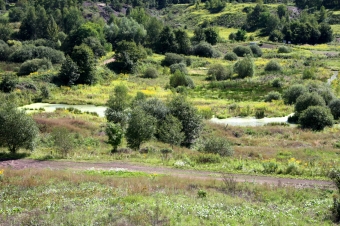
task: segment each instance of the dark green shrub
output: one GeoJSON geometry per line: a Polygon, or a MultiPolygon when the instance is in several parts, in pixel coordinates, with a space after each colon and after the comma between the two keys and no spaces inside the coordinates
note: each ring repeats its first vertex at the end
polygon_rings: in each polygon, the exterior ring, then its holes
{"type": "Polygon", "coordinates": [[[335,118],[336,120],[340,118],[340,99],[335,99],[331,101],[329,105],[329,107],[333,116],[334,116],[334,120],[335,118]]]}
{"type": "Polygon", "coordinates": [[[66,157],[66,156],[69,152],[74,146],[74,137],[66,128],[62,127],[57,127],[55,128],[54,128],[51,134],[53,140],[54,146],[56,146],[58,150],[62,157],[66,157]]]}
{"type": "Polygon", "coordinates": [[[279,79],[274,79],[272,82],[272,87],[278,88],[282,88],[283,84],[281,80],[279,79]]]}
{"type": "Polygon", "coordinates": [[[238,77],[242,78],[249,77],[253,77],[255,74],[255,65],[250,55],[247,55],[245,58],[237,62],[234,66],[234,70],[238,75],[238,77]]]}
{"type": "Polygon", "coordinates": [[[211,44],[205,42],[201,42],[193,48],[193,51],[194,55],[204,57],[210,57],[208,58],[214,57],[215,52],[211,44]]]}
{"type": "Polygon", "coordinates": [[[237,55],[233,52],[228,52],[224,57],[225,60],[232,61],[236,61],[238,59],[237,55]]]}
{"type": "Polygon", "coordinates": [[[143,77],[146,78],[157,78],[159,75],[157,69],[153,68],[148,68],[144,73],[143,77]]]}
{"type": "Polygon", "coordinates": [[[199,198],[205,198],[207,196],[207,192],[203,190],[199,189],[201,190],[198,190],[197,194],[199,198]]]}
{"type": "Polygon", "coordinates": [[[278,164],[275,162],[265,162],[263,163],[262,164],[262,165],[264,169],[262,172],[266,174],[271,174],[276,172],[278,168],[278,164]]]}
{"type": "Polygon", "coordinates": [[[252,57],[252,52],[250,48],[251,47],[245,46],[238,46],[234,48],[233,51],[238,57],[244,57],[246,55],[251,55],[252,57]]]}
{"type": "Polygon", "coordinates": [[[300,113],[307,109],[308,107],[313,106],[326,106],[326,104],[323,98],[318,94],[313,92],[314,93],[306,93],[298,97],[296,101],[295,107],[295,111],[299,113],[300,113]]]}
{"type": "Polygon", "coordinates": [[[311,106],[306,109],[306,110],[302,112],[299,118],[299,124],[300,124],[302,128],[309,128],[313,130],[319,131],[324,129],[327,126],[332,126],[334,122],[333,121],[333,116],[330,111],[329,108],[322,106],[311,106]]]}
{"type": "Polygon", "coordinates": [[[308,91],[305,86],[298,84],[290,87],[284,92],[283,97],[285,104],[295,104],[296,101],[299,96],[304,94],[308,92],[308,91]]]}
{"type": "Polygon", "coordinates": [[[108,137],[108,139],[107,143],[111,145],[112,145],[113,148],[111,152],[117,152],[117,147],[119,146],[122,141],[123,135],[123,130],[119,124],[116,124],[109,122],[106,125],[105,132],[108,137]]]}
{"type": "Polygon", "coordinates": [[[281,98],[281,94],[279,92],[275,91],[272,91],[268,93],[265,97],[265,102],[272,102],[272,100],[280,100],[281,98]]]}
{"type": "Polygon", "coordinates": [[[282,69],[281,65],[276,61],[274,60],[272,60],[268,62],[265,67],[264,70],[270,72],[277,71],[281,71],[282,69]]]}
{"type": "Polygon", "coordinates": [[[234,40],[239,41],[245,41],[247,38],[247,32],[245,30],[239,29],[235,34],[234,40]]]}
{"type": "Polygon", "coordinates": [[[293,50],[289,47],[285,46],[281,46],[279,47],[277,52],[280,53],[289,53],[293,50]]]}
{"type": "Polygon", "coordinates": [[[49,60],[45,59],[34,59],[32,60],[28,60],[22,64],[21,65],[19,70],[18,75],[29,75],[30,73],[35,72],[39,70],[47,70],[52,68],[52,64],[49,60]]]}
{"type": "Polygon", "coordinates": [[[2,40],[0,40],[0,61],[7,61],[9,58],[9,56],[12,52],[11,48],[9,47],[7,43],[6,43],[2,40]]]}
{"type": "MultiPolygon", "coordinates": [[[[335,195],[333,197],[333,205],[331,209],[333,218],[334,223],[335,222],[340,222],[340,200],[339,196],[335,195]]],[[[330,177],[333,181],[335,185],[338,190],[338,193],[340,193],[340,171],[338,170],[334,170],[330,173],[330,177]]]]}
{"type": "Polygon", "coordinates": [[[194,84],[191,78],[182,73],[178,70],[176,70],[174,74],[170,76],[170,87],[177,88],[179,86],[183,86],[187,87],[194,88],[194,84]]]}
{"type": "Polygon", "coordinates": [[[14,74],[6,73],[3,77],[2,81],[0,83],[0,90],[4,92],[8,93],[14,90],[19,81],[18,77],[14,74]]]}
{"type": "Polygon", "coordinates": [[[260,119],[265,117],[265,111],[262,109],[258,110],[255,112],[255,117],[256,119],[260,119]]]}
{"type": "Polygon", "coordinates": [[[188,74],[188,72],[185,64],[183,63],[179,63],[175,64],[172,64],[170,67],[170,71],[173,75],[177,70],[184,74],[188,74]]]}
{"type": "Polygon", "coordinates": [[[25,61],[37,58],[41,59],[45,58],[50,60],[52,63],[56,63],[59,64],[63,62],[65,60],[64,53],[60,51],[53,49],[49,47],[41,46],[26,45],[21,48],[17,50],[9,56],[9,60],[15,62],[25,62],[25,61]]]}
{"type": "Polygon", "coordinates": [[[257,45],[250,45],[250,48],[254,57],[261,57],[263,53],[262,52],[261,48],[257,45]]]}
{"type": "Polygon", "coordinates": [[[182,63],[186,61],[185,57],[184,57],[181,55],[173,53],[167,53],[166,52],[165,57],[162,61],[162,65],[165,66],[169,66],[175,64],[182,63]]]}
{"type": "Polygon", "coordinates": [[[211,76],[210,77],[210,80],[215,80],[219,81],[224,80],[231,78],[231,77],[233,73],[232,68],[227,68],[224,66],[220,64],[214,64],[212,65],[211,65],[208,71],[207,75],[211,76]]]}
{"type": "Polygon", "coordinates": [[[303,72],[302,78],[305,79],[315,79],[316,75],[315,77],[315,69],[313,68],[305,68],[303,72]]]}

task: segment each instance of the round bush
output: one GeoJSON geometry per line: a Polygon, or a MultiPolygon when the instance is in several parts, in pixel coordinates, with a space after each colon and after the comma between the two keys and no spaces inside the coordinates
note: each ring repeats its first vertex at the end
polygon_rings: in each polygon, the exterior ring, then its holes
{"type": "Polygon", "coordinates": [[[144,73],[143,77],[146,78],[157,78],[159,76],[158,71],[154,68],[148,68],[144,73]]]}
{"type": "Polygon", "coordinates": [[[308,92],[305,86],[297,84],[290,87],[284,92],[283,97],[285,104],[294,104],[299,96],[304,94],[304,93],[308,92]]]}
{"type": "Polygon", "coordinates": [[[231,78],[232,74],[232,70],[229,69],[229,70],[224,66],[220,64],[213,64],[209,69],[207,74],[210,76],[211,80],[215,80],[216,79],[218,81],[225,80],[231,78]]]}
{"type": "Polygon", "coordinates": [[[238,59],[237,55],[233,52],[228,52],[224,57],[225,60],[232,61],[236,61],[238,59]]]}
{"type": "Polygon", "coordinates": [[[272,82],[272,87],[278,88],[282,88],[283,84],[281,80],[279,79],[274,79],[272,82]]]}
{"type": "Polygon", "coordinates": [[[332,126],[334,122],[333,121],[333,116],[330,111],[329,108],[321,106],[310,106],[304,111],[302,113],[299,118],[299,124],[300,124],[302,128],[309,128],[313,130],[319,131],[324,129],[327,126],[332,126]]]}
{"type": "Polygon", "coordinates": [[[170,87],[176,88],[180,86],[191,87],[189,88],[194,88],[194,84],[191,78],[182,73],[178,70],[174,73],[174,74],[170,76],[170,87]]]}
{"type": "Polygon", "coordinates": [[[166,52],[165,57],[162,62],[162,65],[165,66],[169,66],[173,64],[176,64],[181,63],[186,61],[186,59],[182,56],[178,54],[172,53],[167,53],[166,52]]]}
{"type": "Polygon", "coordinates": [[[234,152],[232,147],[231,147],[229,143],[226,139],[218,137],[213,137],[209,139],[207,139],[203,142],[203,146],[200,151],[206,152],[207,153],[211,153],[218,154],[222,156],[232,156],[234,152]]]}
{"type": "Polygon", "coordinates": [[[298,97],[296,101],[295,107],[295,111],[299,113],[300,113],[307,109],[308,107],[313,106],[326,106],[326,104],[323,98],[318,94],[313,92],[314,93],[306,93],[298,97]]]}
{"type": "Polygon", "coordinates": [[[52,68],[52,62],[46,59],[34,59],[32,60],[28,60],[21,64],[18,74],[19,76],[22,75],[28,75],[33,72],[35,72],[39,70],[47,70],[52,68]]]}
{"type": "Polygon", "coordinates": [[[261,48],[257,45],[250,45],[250,48],[252,52],[254,57],[261,57],[263,53],[262,52],[261,48]]]}
{"type": "Polygon", "coordinates": [[[188,72],[185,64],[183,63],[177,63],[179,64],[174,64],[170,66],[170,71],[172,74],[176,72],[177,70],[181,72],[181,73],[188,74],[188,72]]]}
{"type": "Polygon", "coordinates": [[[315,70],[312,68],[305,68],[303,72],[303,74],[302,78],[305,79],[315,79],[315,70]]]}
{"type": "Polygon", "coordinates": [[[239,61],[234,65],[234,69],[236,73],[237,73],[240,78],[250,77],[254,76],[255,72],[255,66],[253,61],[249,55],[243,59],[239,61]]]}
{"type": "Polygon", "coordinates": [[[268,62],[265,67],[264,70],[270,72],[277,71],[281,71],[282,69],[281,65],[276,61],[272,60],[268,62]]]}
{"type": "Polygon", "coordinates": [[[252,57],[252,52],[250,48],[251,47],[242,46],[238,46],[234,48],[233,51],[238,57],[244,57],[246,55],[251,55],[252,57]]]}
{"type": "Polygon", "coordinates": [[[268,93],[265,97],[265,102],[272,102],[272,100],[280,100],[281,98],[281,94],[279,92],[275,91],[272,91],[268,93]]]}
{"type": "Polygon", "coordinates": [[[339,119],[340,117],[340,99],[335,99],[331,101],[329,105],[330,110],[334,118],[335,119],[339,119]]]}
{"type": "Polygon", "coordinates": [[[15,74],[7,73],[3,76],[2,82],[1,80],[0,85],[0,90],[7,93],[11,92],[15,88],[19,81],[18,77],[15,74]]]}
{"type": "Polygon", "coordinates": [[[278,53],[290,53],[292,51],[290,47],[284,46],[280,46],[278,49],[278,53]]]}
{"type": "Polygon", "coordinates": [[[204,42],[202,42],[200,43],[194,47],[193,51],[195,55],[203,57],[210,57],[210,58],[214,56],[215,52],[211,44],[204,42]]]}

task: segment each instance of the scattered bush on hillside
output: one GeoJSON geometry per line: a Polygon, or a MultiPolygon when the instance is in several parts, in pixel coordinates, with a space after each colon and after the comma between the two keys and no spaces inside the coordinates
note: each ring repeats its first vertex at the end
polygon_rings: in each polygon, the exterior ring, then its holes
{"type": "Polygon", "coordinates": [[[281,46],[279,47],[277,52],[280,53],[289,53],[293,50],[289,47],[285,46],[281,46]]]}
{"type": "Polygon", "coordinates": [[[305,86],[298,84],[290,87],[284,92],[283,97],[285,104],[295,104],[296,101],[299,96],[303,94],[308,92],[307,88],[305,86]]]}
{"type": "Polygon", "coordinates": [[[228,52],[224,57],[225,60],[232,61],[236,61],[238,59],[237,55],[233,52],[228,52]]]}
{"type": "Polygon", "coordinates": [[[281,71],[282,71],[282,67],[281,66],[277,61],[273,60],[272,60],[268,62],[265,67],[264,70],[268,72],[281,71]]]}
{"type": "Polygon", "coordinates": [[[194,55],[200,56],[203,57],[207,57],[211,58],[215,56],[216,53],[211,45],[211,44],[205,42],[201,42],[193,48],[194,55]]]}
{"type": "Polygon", "coordinates": [[[301,113],[309,107],[312,106],[322,106],[322,107],[326,106],[326,104],[323,98],[318,94],[314,92],[312,93],[306,93],[302,95],[297,98],[295,106],[295,110],[297,113],[301,113]]]}
{"type": "Polygon", "coordinates": [[[18,77],[15,74],[7,73],[3,76],[2,82],[1,80],[0,85],[0,90],[3,92],[8,93],[14,90],[19,81],[18,77]]]}
{"type": "Polygon", "coordinates": [[[313,68],[305,68],[303,72],[302,78],[305,79],[315,79],[316,75],[315,77],[315,69],[313,68]]]}
{"type": "Polygon", "coordinates": [[[322,130],[327,126],[332,126],[334,122],[333,121],[333,116],[330,111],[329,108],[322,106],[311,106],[306,109],[306,110],[302,112],[299,118],[299,124],[300,124],[302,128],[307,128],[318,131],[322,130]]]}
{"type": "Polygon", "coordinates": [[[166,52],[165,57],[162,61],[162,65],[165,66],[169,66],[173,64],[183,63],[187,62],[186,61],[185,57],[184,57],[181,55],[174,53],[167,53],[166,52]]]}
{"type": "Polygon", "coordinates": [[[237,62],[234,66],[234,70],[238,75],[238,77],[243,78],[247,77],[251,77],[254,76],[255,72],[255,66],[253,61],[249,54],[245,58],[237,62]]]}
{"type": "Polygon", "coordinates": [[[179,64],[174,64],[170,66],[170,71],[173,75],[177,70],[184,74],[188,74],[188,72],[185,64],[183,63],[177,63],[179,64]]]}
{"type": "Polygon", "coordinates": [[[194,84],[191,78],[178,70],[176,70],[174,74],[170,76],[170,87],[176,88],[180,86],[188,87],[193,88],[194,86],[194,84]]]}
{"type": "Polygon", "coordinates": [[[329,105],[330,110],[334,118],[335,120],[336,118],[336,120],[340,118],[340,99],[335,99],[331,101],[329,105]]]}
{"type": "Polygon", "coordinates": [[[279,92],[275,91],[272,91],[268,93],[265,97],[265,102],[272,102],[274,100],[280,100],[281,98],[281,94],[279,92]]]}
{"type": "Polygon", "coordinates": [[[147,68],[143,75],[144,78],[152,78],[150,79],[157,78],[159,75],[157,69],[153,68],[147,68]]]}
{"type": "Polygon", "coordinates": [[[207,75],[209,76],[210,80],[215,80],[219,81],[224,80],[231,78],[231,77],[233,73],[232,68],[228,68],[220,64],[214,64],[212,65],[211,65],[208,71],[207,75]]]}
{"type": "Polygon", "coordinates": [[[238,46],[234,48],[233,51],[238,57],[244,57],[246,55],[251,55],[252,57],[252,49],[251,51],[250,47],[246,46],[238,46]]]}
{"type": "Polygon", "coordinates": [[[202,140],[200,144],[198,144],[198,151],[215,154],[219,154],[221,156],[232,156],[234,152],[232,147],[229,142],[225,139],[220,137],[210,137],[212,138],[207,138],[203,140],[202,140]]]}
{"type": "Polygon", "coordinates": [[[261,57],[263,53],[262,52],[261,48],[257,45],[250,45],[250,48],[252,52],[254,57],[261,57]]]}

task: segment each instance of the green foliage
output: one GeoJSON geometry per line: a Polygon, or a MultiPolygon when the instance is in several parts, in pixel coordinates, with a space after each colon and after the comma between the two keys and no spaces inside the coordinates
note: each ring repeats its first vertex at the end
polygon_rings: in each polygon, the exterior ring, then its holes
{"type": "Polygon", "coordinates": [[[188,74],[188,71],[185,64],[183,63],[178,63],[176,64],[172,64],[170,67],[170,71],[173,75],[177,70],[179,71],[183,74],[188,74]]]}
{"type": "Polygon", "coordinates": [[[236,46],[233,50],[234,53],[239,57],[243,57],[247,55],[251,55],[252,57],[252,49],[251,51],[250,47],[246,46],[236,46]]]}
{"type": "Polygon", "coordinates": [[[71,57],[73,61],[77,64],[78,67],[79,77],[76,81],[77,84],[85,84],[92,85],[96,83],[98,79],[96,75],[95,59],[92,51],[87,45],[83,44],[82,45],[74,47],[71,57]]]}
{"type": "Polygon", "coordinates": [[[274,79],[271,84],[272,84],[272,87],[277,88],[282,88],[283,84],[281,80],[279,79],[274,79]]]}
{"type": "Polygon", "coordinates": [[[204,139],[202,142],[202,143],[198,149],[198,151],[209,153],[218,154],[221,156],[232,156],[234,152],[233,149],[230,144],[227,140],[221,137],[209,137],[211,138],[204,139]]]}
{"type": "Polygon", "coordinates": [[[147,68],[143,75],[144,78],[149,78],[153,79],[158,77],[159,75],[158,71],[156,70],[158,69],[152,68],[147,68]]]}
{"type": "Polygon", "coordinates": [[[169,115],[159,124],[157,133],[160,141],[173,145],[180,145],[183,141],[185,137],[184,133],[182,132],[183,128],[183,127],[180,121],[175,117],[171,115],[169,115]]]}
{"type": "Polygon", "coordinates": [[[169,81],[170,87],[176,88],[180,86],[188,87],[193,88],[194,86],[194,84],[190,77],[182,73],[178,70],[176,70],[174,74],[170,76],[170,83],[169,81]]]}
{"type": "Polygon", "coordinates": [[[67,85],[74,85],[79,78],[80,74],[79,73],[77,64],[72,60],[70,56],[69,57],[67,54],[66,59],[61,66],[61,68],[58,74],[58,77],[62,84],[67,85]]]}
{"type": "Polygon", "coordinates": [[[274,60],[272,60],[268,62],[265,66],[264,70],[268,72],[281,71],[282,71],[282,68],[280,64],[278,64],[280,63],[274,60]]]}
{"type": "Polygon", "coordinates": [[[210,76],[210,80],[218,80],[216,81],[226,80],[231,78],[233,73],[232,68],[227,68],[224,66],[220,64],[215,64],[211,65],[208,71],[207,76],[208,74],[210,76]]]}
{"type": "Polygon", "coordinates": [[[326,104],[323,98],[318,94],[314,92],[312,93],[306,93],[300,96],[296,99],[295,110],[297,113],[301,113],[308,108],[312,106],[322,106],[322,107],[326,106],[326,104]]]}
{"type": "Polygon", "coordinates": [[[122,69],[128,71],[132,71],[138,61],[147,57],[146,51],[144,50],[143,46],[139,45],[135,45],[137,44],[134,42],[122,41],[117,44],[117,45],[115,53],[115,58],[118,62],[122,63],[122,69]]]}
{"type": "Polygon", "coordinates": [[[333,121],[333,117],[329,108],[327,108],[323,106],[311,106],[302,112],[299,118],[299,124],[300,124],[302,128],[309,128],[313,130],[319,131],[324,129],[327,126],[332,126],[334,122],[333,121]]]}
{"type": "Polygon", "coordinates": [[[15,62],[23,62],[29,60],[38,58],[41,59],[45,58],[50,60],[53,64],[58,64],[62,63],[65,59],[63,52],[54,49],[49,47],[42,46],[24,45],[23,47],[18,49],[10,55],[9,60],[15,62]]]}
{"type": "Polygon", "coordinates": [[[234,70],[238,75],[238,77],[242,78],[249,77],[253,77],[255,74],[255,65],[252,59],[248,54],[244,59],[238,61],[234,66],[234,70]]]}
{"type": "Polygon", "coordinates": [[[12,51],[10,47],[9,48],[8,44],[1,40],[0,41],[0,61],[7,61],[12,51]]]}
{"type": "MultiPolygon", "coordinates": [[[[177,52],[179,53],[188,55],[191,51],[191,44],[190,39],[186,31],[179,29],[174,31],[175,36],[177,45],[178,45],[178,49],[177,52]]],[[[211,37],[212,40],[215,37],[211,37]]]]}
{"type": "Polygon", "coordinates": [[[129,104],[129,100],[130,98],[128,94],[128,88],[123,85],[119,85],[114,88],[114,93],[110,96],[108,101],[106,105],[108,106],[107,110],[105,111],[105,115],[107,119],[109,122],[118,123],[120,124],[122,128],[124,128],[127,122],[127,114],[126,109],[128,108],[129,104]]]}
{"type": "Polygon", "coordinates": [[[261,48],[257,45],[250,45],[250,48],[254,57],[261,57],[263,53],[262,52],[261,48]]]}
{"type": "Polygon", "coordinates": [[[175,64],[177,64],[185,62],[185,57],[181,55],[174,53],[167,53],[166,52],[165,57],[162,61],[162,65],[165,66],[169,66],[175,64]]]}
{"type": "Polygon", "coordinates": [[[39,70],[47,70],[52,68],[52,65],[50,61],[46,59],[34,59],[32,60],[28,60],[21,64],[18,74],[20,76],[24,75],[28,75],[33,72],[35,72],[39,70]]]}
{"type": "Polygon", "coordinates": [[[286,46],[281,46],[279,47],[277,52],[280,53],[288,53],[292,52],[292,49],[290,47],[286,46]]]}
{"type": "Polygon", "coordinates": [[[303,72],[302,78],[305,79],[315,79],[315,69],[313,68],[305,68],[303,72]]]}
{"type": "Polygon", "coordinates": [[[296,101],[299,96],[304,94],[308,92],[305,86],[298,84],[290,86],[285,92],[284,91],[283,97],[285,104],[295,104],[296,101]]]}
{"type": "Polygon", "coordinates": [[[238,59],[237,55],[233,52],[228,52],[224,57],[225,60],[232,61],[236,61],[238,59]]]}
{"type": "Polygon", "coordinates": [[[63,157],[66,157],[70,150],[72,150],[74,146],[74,138],[73,136],[66,128],[62,127],[57,127],[55,128],[54,128],[51,134],[54,144],[63,157]]]}
{"type": "Polygon", "coordinates": [[[166,26],[167,27],[164,27],[159,36],[157,44],[157,51],[164,54],[165,53],[173,52],[173,53],[177,52],[178,48],[178,46],[176,42],[176,38],[174,33],[172,29],[170,27],[166,26]]]}
{"type": "Polygon", "coordinates": [[[156,125],[157,121],[155,118],[148,114],[143,110],[141,108],[137,107],[131,112],[131,116],[128,120],[128,126],[125,134],[128,146],[133,149],[137,150],[139,149],[141,144],[146,141],[151,139],[155,133],[156,131],[156,125]]]}
{"type": "MultiPolygon", "coordinates": [[[[161,124],[162,122],[166,117],[169,113],[169,109],[168,108],[163,101],[157,98],[150,98],[152,99],[145,100],[140,102],[139,105],[146,113],[152,116],[157,119],[157,122],[161,124]]],[[[135,107],[134,105],[133,107],[135,107]]]]}
{"type": "Polygon", "coordinates": [[[12,33],[14,32],[12,27],[7,24],[1,24],[0,22],[0,40],[7,41],[11,38],[12,33]]]}
{"type": "Polygon", "coordinates": [[[36,29],[37,29],[36,25],[37,19],[35,11],[35,8],[31,6],[28,9],[25,17],[21,23],[19,32],[18,34],[20,38],[24,40],[35,39],[37,38],[36,29]]]}
{"type": "Polygon", "coordinates": [[[215,45],[217,42],[219,37],[218,32],[218,30],[217,29],[213,27],[209,27],[209,28],[204,29],[205,41],[210,44],[213,45],[215,45]]]}
{"type": "Polygon", "coordinates": [[[8,148],[11,153],[15,153],[21,148],[25,148],[33,151],[35,144],[35,140],[38,134],[38,129],[34,121],[31,116],[27,115],[24,111],[18,110],[16,105],[11,104],[6,102],[1,104],[0,113],[0,144],[8,148]]]}
{"type": "Polygon", "coordinates": [[[7,73],[4,75],[3,76],[2,81],[0,83],[0,90],[6,93],[8,93],[14,90],[19,81],[18,77],[15,74],[7,73]]]}
{"type": "Polygon", "coordinates": [[[215,52],[213,48],[210,44],[205,42],[201,42],[193,48],[193,51],[194,55],[203,57],[207,57],[211,58],[215,56],[216,53],[215,52]]]}
{"type": "Polygon", "coordinates": [[[196,163],[201,164],[207,164],[216,163],[220,163],[222,160],[219,154],[207,153],[203,153],[201,154],[197,154],[193,159],[196,163]]]}
{"type": "Polygon", "coordinates": [[[265,102],[272,102],[274,100],[280,100],[281,98],[281,94],[279,92],[275,91],[272,91],[268,93],[265,97],[265,102]]]}
{"type": "MultiPolygon", "coordinates": [[[[245,41],[247,38],[247,32],[244,30],[240,29],[235,33],[234,40],[237,41],[245,41]]],[[[230,40],[230,37],[234,37],[233,36],[229,36],[229,38],[230,40]]]]}
{"type": "Polygon", "coordinates": [[[185,137],[184,142],[183,140],[182,145],[189,147],[192,145],[199,136],[202,129],[202,120],[197,111],[192,105],[192,104],[187,101],[185,97],[180,95],[176,95],[170,100],[169,105],[170,113],[175,117],[181,122],[183,128],[182,131],[184,133],[185,137]]]}
{"type": "Polygon", "coordinates": [[[263,163],[262,164],[263,168],[264,168],[262,172],[265,174],[272,174],[276,172],[278,168],[278,164],[275,162],[265,162],[263,163]]]}
{"type": "Polygon", "coordinates": [[[329,107],[334,118],[335,120],[336,118],[336,120],[340,118],[340,99],[335,99],[331,101],[328,107],[329,107]]]}
{"type": "Polygon", "coordinates": [[[121,144],[123,137],[123,131],[120,125],[118,124],[116,124],[109,122],[106,125],[105,130],[107,137],[108,135],[108,141],[106,142],[113,146],[112,152],[117,152],[117,147],[121,144]]]}

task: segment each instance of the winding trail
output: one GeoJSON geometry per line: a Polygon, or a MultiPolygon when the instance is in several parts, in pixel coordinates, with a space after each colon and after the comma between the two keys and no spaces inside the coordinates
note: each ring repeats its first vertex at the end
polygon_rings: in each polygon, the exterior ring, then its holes
{"type": "MultiPolygon", "coordinates": [[[[121,168],[130,171],[136,171],[150,173],[164,174],[172,176],[184,178],[205,179],[210,179],[223,180],[223,176],[217,172],[201,171],[197,170],[177,169],[157,166],[147,166],[138,164],[122,162],[104,162],[100,163],[82,162],[54,161],[44,161],[24,159],[18,160],[0,161],[0,168],[25,169],[34,168],[43,169],[64,170],[62,169],[83,170],[92,168],[97,169],[108,169],[121,168]]],[[[234,178],[237,182],[248,182],[262,184],[268,184],[276,186],[292,186],[298,188],[334,188],[332,181],[310,180],[300,179],[280,178],[265,176],[246,175],[238,174],[228,174],[225,176],[234,178]]]]}
{"type": "Polygon", "coordinates": [[[336,79],[337,79],[338,75],[338,71],[334,71],[332,76],[327,80],[327,84],[330,85],[331,85],[332,81],[336,79]]]}

